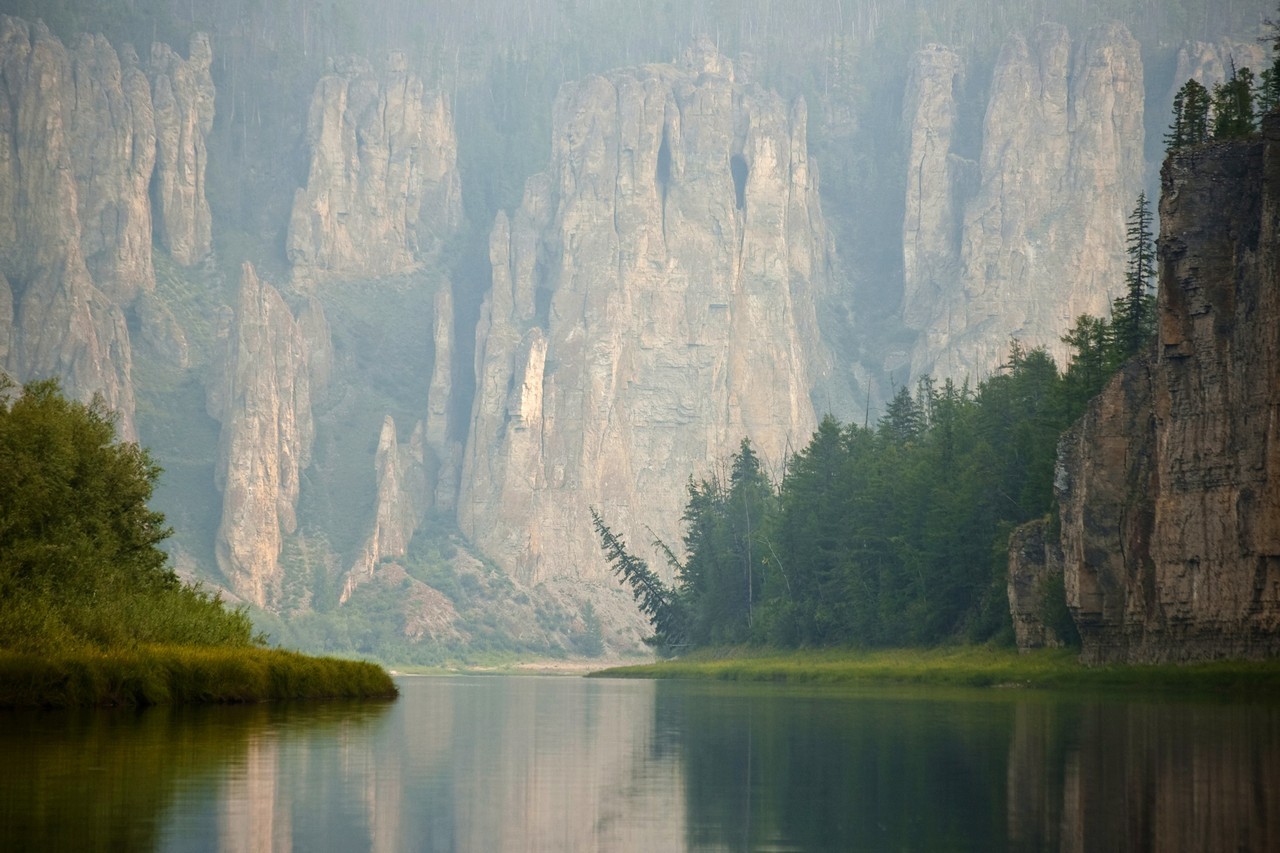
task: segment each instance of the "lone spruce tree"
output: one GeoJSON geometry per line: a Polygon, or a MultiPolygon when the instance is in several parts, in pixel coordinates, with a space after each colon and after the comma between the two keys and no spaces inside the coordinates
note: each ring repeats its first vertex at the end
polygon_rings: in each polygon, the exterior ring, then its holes
{"type": "Polygon", "coordinates": [[[1146,194],[1142,191],[1127,221],[1127,258],[1125,278],[1126,291],[1113,305],[1112,333],[1114,337],[1114,361],[1117,366],[1140,351],[1154,334],[1155,299],[1153,294],[1155,279],[1155,251],[1151,209],[1146,194]]]}

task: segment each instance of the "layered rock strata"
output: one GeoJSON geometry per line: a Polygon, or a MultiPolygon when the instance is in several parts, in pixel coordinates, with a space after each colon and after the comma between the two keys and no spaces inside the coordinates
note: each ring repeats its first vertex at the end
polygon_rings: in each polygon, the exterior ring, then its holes
{"type": "Polygon", "coordinates": [[[205,258],[212,251],[212,218],[205,194],[205,176],[208,157],[207,138],[213,124],[215,91],[211,75],[212,49],[207,35],[198,32],[190,39],[188,56],[185,60],[167,45],[152,45],[149,69],[152,85],[157,146],[155,192],[156,235],[160,244],[181,264],[191,265],[205,258]]]}
{"type": "Polygon", "coordinates": [[[1081,634],[1084,661],[1176,661],[1223,657],[1256,657],[1280,654],[1280,371],[1280,119],[1272,115],[1264,123],[1263,141],[1210,145],[1172,154],[1162,172],[1158,338],[1155,355],[1128,363],[1061,441],[1055,487],[1059,502],[1067,601],[1081,634]]]}
{"type": "Polygon", "coordinates": [[[407,272],[417,267],[423,255],[456,230],[462,217],[456,139],[449,102],[442,93],[427,91],[420,77],[408,71],[404,56],[396,53],[389,58],[387,72],[378,76],[364,59],[345,57],[317,85],[310,109],[306,136],[311,153],[307,184],[296,192],[287,239],[287,254],[301,280],[323,275],[373,277],[407,272]]]}
{"type": "Polygon", "coordinates": [[[1044,346],[1061,361],[1064,354],[1060,337],[1081,313],[1104,314],[1123,281],[1126,217],[1143,185],[1143,75],[1139,45],[1119,23],[1097,27],[1075,43],[1064,27],[1045,23],[1026,38],[1016,34],[1006,44],[995,67],[984,125],[975,192],[959,178],[971,168],[953,153],[956,59],[946,51],[931,48],[917,56],[903,115],[911,134],[907,205],[904,226],[904,322],[920,332],[910,359],[910,375],[977,379],[997,368],[1013,336],[1029,347],[1044,346]]]}
{"type": "Polygon", "coordinates": [[[688,52],[682,66],[656,65],[617,71],[563,87],[555,103],[552,162],[549,171],[529,180],[521,206],[511,217],[499,213],[489,242],[494,281],[477,330],[477,386],[457,514],[464,535],[519,578],[534,582],[553,577],[605,578],[607,570],[591,529],[590,506],[643,542],[648,531],[677,544],[676,508],[684,504],[689,476],[704,475],[746,435],[774,467],[807,441],[816,423],[809,392],[826,364],[817,344],[814,295],[827,286],[831,250],[807,153],[805,105],[735,81],[732,64],[705,43],[688,52]]]}
{"type": "Polygon", "coordinates": [[[279,560],[283,536],[297,530],[296,511],[302,472],[309,463],[314,431],[311,411],[309,369],[303,330],[276,289],[259,279],[252,265],[244,264],[234,320],[226,330],[221,374],[208,384],[208,413],[221,422],[216,483],[224,498],[215,547],[216,564],[233,592],[260,607],[269,607],[278,600],[282,575],[279,560]]]}

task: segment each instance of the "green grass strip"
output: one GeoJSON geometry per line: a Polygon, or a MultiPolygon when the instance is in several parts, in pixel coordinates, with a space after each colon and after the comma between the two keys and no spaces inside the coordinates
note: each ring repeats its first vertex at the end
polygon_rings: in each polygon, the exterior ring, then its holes
{"type": "Polygon", "coordinates": [[[910,684],[961,687],[1017,687],[1051,689],[1110,689],[1228,693],[1244,695],[1280,695],[1280,661],[1220,661],[1189,664],[1082,666],[1072,651],[1048,650],[1027,654],[983,647],[953,647],[949,648],[864,651],[846,650],[809,650],[778,652],[748,648],[702,650],[681,659],[608,669],[592,673],[596,677],[663,678],[764,682],[876,684],[910,684]]]}
{"type": "Polygon", "coordinates": [[[42,655],[0,651],[0,707],[141,706],[163,704],[259,702],[273,700],[333,698],[393,698],[399,692],[386,670],[370,662],[314,657],[277,649],[167,646],[148,646],[118,651],[82,651],[42,655]]]}

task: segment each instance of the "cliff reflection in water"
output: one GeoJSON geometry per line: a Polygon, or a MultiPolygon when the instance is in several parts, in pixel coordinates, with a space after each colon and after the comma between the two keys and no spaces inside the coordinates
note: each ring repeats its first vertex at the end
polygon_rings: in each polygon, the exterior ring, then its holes
{"type": "Polygon", "coordinates": [[[1144,850],[1280,850],[1280,705],[1104,700],[1021,691],[859,690],[778,686],[515,677],[404,678],[398,702],[0,715],[0,849],[612,851],[785,849],[1144,850]]]}
{"type": "Polygon", "coordinates": [[[1280,850],[1280,716],[1274,706],[1097,702],[1082,705],[1024,702],[1017,705],[1009,764],[1009,838],[1019,847],[1071,851],[1114,849],[1177,851],[1280,850]]]}

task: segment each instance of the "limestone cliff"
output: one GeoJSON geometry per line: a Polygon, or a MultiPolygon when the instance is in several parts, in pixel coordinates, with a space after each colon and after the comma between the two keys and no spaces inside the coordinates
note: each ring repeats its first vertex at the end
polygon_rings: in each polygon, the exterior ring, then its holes
{"type": "Polygon", "coordinates": [[[904,323],[921,330],[911,358],[910,374],[979,378],[998,366],[1013,336],[1029,347],[1044,346],[1057,356],[1063,355],[1059,338],[1081,313],[1104,314],[1123,277],[1125,218],[1143,185],[1143,74],[1139,45],[1121,24],[1101,25],[1074,42],[1064,27],[1045,23],[1026,38],[1015,34],[1006,44],[996,64],[983,128],[978,187],[971,197],[957,188],[955,159],[947,150],[955,106],[951,92],[956,62],[944,51],[926,51],[917,60],[905,114],[911,136],[907,215],[904,225],[904,323]]]}
{"type": "Polygon", "coordinates": [[[403,557],[425,509],[426,483],[423,455],[423,438],[421,425],[416,429],[408,446],[399,448],[394,420],[387,415],[381,431],[376,454],[377,486],[373,526],[370,536],[346,576],[340,601],[345,603],[357,586],[373,577],[382,560],[403,557]]]}
{"type": "Polygon", "coordinates": [[[827,286],[830,247],[808,158],[805,105],[735,81],[732,64],[704,42],[687,53],[683,64],[625,69],[564,86],[555,103],[550,171],[529,180],[523,202],[511,218],[499,213],[491,237],[492,285],[477,334],[477,387],[457,513],[460,527],[476,546],[524,581],[561,577],[604,578],[607,570],[592,531],[588,509],[596,506],[612,524],[643,541],[647,529],[675,545],[677,517],[690,474],[706,474],[747,435],[765,460],[774,466],[807,441],[816,423],[809,393],[826,363],[817,346],[814,294],[827,286]]]}
{"type": "Polygon", "coordinates": [[[294,533],[301,474],[309,463],[313,434],[309,374],[303,331],[276,289],[259,279],[251,264],[244,264],[234,320],[226,331],[221,375],[213,378],[208,387],[208,412],[222,423],[218,452],[217,485],[224,498],[215,547],[216,564],[235,594],[263,608],[272,605],[279,596],[282,574],[278,563],[283,535],[294,533]]]}
{"type": "Polygon", "coordinates": [[[215,91],[210,72],[212,49],[207,35],[198,32],[190,40],[188,58],[184,60],[166,44],[152,45],[149,69],[153,93],[153,107],[157,141],[155,190],[156,235],[161,245],[181,264],[191,265],[205,258],[212,250],[212,220],[205,193],[205,176],[208,157],[207,140],[213,124],[215,91]]]}
{"type": "Polygon", "coordinates": [[[1280,118],[1267,118],[1262,141],[1209,145],[1171,155],[1162,172],[1158,339],[1154,355],[1128,363],[1061,441],[1055,487],[1060,506],[1066,596],[1082,638],[1084,661],[1161,661],[1280,654],[1280,368],[1280,118]]]}
{"type": "Polygon", "coordinates": [[[21,381],[57,375],[70,395],[86,399],[97,391],[119,415],[118,429],[124,439],[136,438],[129,335],[122,307],[94,284],[84,251],[87,244],[113,292],[124,294],[146,284],[147,265],[139,260],[136,227],[128,223],[136,200],[129,194],[146,159],[135,147],[146,144],[146,121],[135,76],[126,84],[109,46],[96,42],[77,54],[75,69],[100,63],[102,72],[96,99],[86,89],[87,102],[81,109],[71,56],[42,23],[31,24],[9,16],[0,16],[0,231],[0,271],[9,285],[0,291],[0,317],[8,318],[5,369],[21,381]],[[82,242],[81,211],[92,219],[99,206],[123,210],[124,227],[92,228],[87,242],[82,242]],[[100,183],[82,169],[92,141],[100,136],[105,141],[96,155],[100,183]],[[102,110],[104,102],[122,106],[120,114],[102,110]]]}
{"type": "Polygon", "coordinates": [[[69,140],[77,188],[77,216],[81,230],[81,248],[95,285],[117,304],[128,304],[140,290],[151,291],[155,285],[152,264],[152,220],[148,192],[156,157],[156,136],[150,86],[131,47],[122,49],[123,61],[103,36],[80,36],[72,53],[72,87],[69,115],[69,140]]]}
{"type": "Polygon", "coordinates": [[[408,71],[404,57],[396,52],[389,58],[387,71],[379,77],[364,59],[344,58],[316,85],[306,129],[311,159],[306,187],[296,191],[286,248],[297,277],[305,279],[319,275],[372,277],[406,272],[417,267],[423,255],[458,228],[461,220],[461,196],[457,164],[457,144],[449,102],[441,92],[427,92],[421,79],[408,71]]]}

